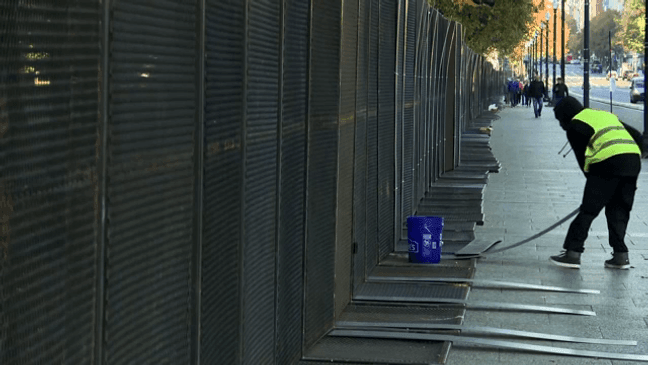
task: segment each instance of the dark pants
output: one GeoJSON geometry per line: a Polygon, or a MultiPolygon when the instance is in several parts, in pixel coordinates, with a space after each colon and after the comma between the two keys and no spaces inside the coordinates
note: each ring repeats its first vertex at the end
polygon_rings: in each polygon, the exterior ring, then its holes
{"type": "Polygon", "coordinates": [[[609,233],[609,243],[615,252],[629,252],[624,242],[624,238],[632,207],[637,184],[637,177],[609,176],[611,177],[588,176],[579,213],[571,224],[563,245],[564,249],[577,252],[584,252],[584,243],[588,235],[588,231],[593,221],[604,207],[609,233]]]}
{"type": "Polygon", "coordinates": [[[534,112],[536,117],[539,117],[541,114],[543,104],[542,97],[534,97],[533,100],[534,112]]]}

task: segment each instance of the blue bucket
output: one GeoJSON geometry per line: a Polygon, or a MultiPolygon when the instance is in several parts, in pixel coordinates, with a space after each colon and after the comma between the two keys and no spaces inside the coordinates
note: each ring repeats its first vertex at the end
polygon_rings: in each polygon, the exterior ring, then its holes
{"type": "Polygon", "coordinates": [[[413,263],[439,263],[441,259],[441,249],[442,233],[444,222],[442,217],[428,216],[411,216],[407,218],[409,250],[409,260],[413,263]]]}

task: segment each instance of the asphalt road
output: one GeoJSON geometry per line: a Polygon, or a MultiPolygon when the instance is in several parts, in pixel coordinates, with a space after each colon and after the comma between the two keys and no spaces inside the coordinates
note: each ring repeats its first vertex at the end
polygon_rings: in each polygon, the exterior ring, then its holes
{"type": "MultiPolygon", "coordinates": [[[[617,115],[620,120],[632,126],[640,131],[644,131],[644,109],[643,102],[639,102],[635,104],[629,103],[630,97],[629,91],[630,82],[618,79],[616,83],[616,88],[612,95],[612,105],[610,105],[610,82],[605,77],[605,73],[599,74],[590,74],[590,91],[589,95],[591,108],[610,111],[617,115]]],[[[583,102],[583,70],[582,65],[565,65],[566,83],[569,89],[571,95],[583,102]]],[[[549,75],[550,83],[553,77],[552,65],[549,65],[549,75]]],[[[560,73],[560,68],[558,64],[556,69],[557,77],[560,73]]]]}

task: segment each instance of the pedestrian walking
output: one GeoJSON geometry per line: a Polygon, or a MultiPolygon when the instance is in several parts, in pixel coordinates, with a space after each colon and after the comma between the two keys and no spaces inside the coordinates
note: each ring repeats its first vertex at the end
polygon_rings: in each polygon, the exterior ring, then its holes
{"type": "Polygon", "coordinates": [[[641,168],[642,136],[639,131],[619,121],[617,116],[608,112],[586,108],[576,99],[566,95],[554,108],[555,116],[566,133],[567,138],[581,169],[585,175],[586,179],[580,211],[570,225],[563,244],[564,251],[560,255],[550,257],[550,261],[557,265],[572,268],[580,268],[580,257],[584,250],[584,244],[593,221],[604,207],[609,233],[609,245],[613,248],[612,258],[604,262],[606,268],[628,269],[630,266],[627,247],[624,242],[624,238],[634,200],[638,176],[641,168]]]}
{"type": "Polygon", "coordinates": [[[509,98],[511,101],[511,107],[515,107],[517,104],[517,96],[519,85],[518,81],[514,79],[510,80],[508,84],[509,98]]]}
{"type": "Polygon", "coordinates": [[[543,103],[543,97],[545,93],[545,88],[544,83],[540,80],[539,76],[535,75],[534,80],[530,83],[529,90],[529,94],[533,101],[534,113],[536,118],[540,117],[541,115],[543,103]]]}
{"type": "Polygon", "coordinates": [[[529,87],[529,83],[528,80],[525,79],[524,83],[523,92],[523,100],[524,98],[523,105],[529,107],[530,103],[529,87]]]}
{"type": "Polygon", "coordinates": [[[556,80],[556,84],[554,85],[552,89],[553,103],[554,106],[561,100],[565,97],[570,95],[569,94],[568,87],[564,84],[563,79],[559,76],[556,80]]]}

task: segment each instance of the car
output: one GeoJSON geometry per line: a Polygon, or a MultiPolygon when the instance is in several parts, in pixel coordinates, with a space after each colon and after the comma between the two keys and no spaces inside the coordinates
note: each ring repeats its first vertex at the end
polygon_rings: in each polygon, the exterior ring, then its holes
{"type": "Polygon", "coordinates": [[[598,61],[594,61],[593,63],[592,61],[591,69],[592,73],[601,73],[603,72],[602,68],[602,64],[598,61]]]}
{"type": "Polygon", "coordinates": [[[635,73],[631,70],[624,70],[622,74],[622,79],[625,80],[630,80],[635,77],[637,76],[638,76],[638,74],[635,76],[635,73]]]}
{"type": "Polygon", "coordinates": [[[572,59],[570,62],[570,64],[581,64],[580,60],[578,59],[572,59]]]}
{"type": "Polygon", "coordinates": [[[637,72],[630,72],[627,78],[627,80],[631,80],[636,77],[640,77],[641,75],[637,72]]]}
{"type": "Polygon", "coordinates": [[[641,77],[636,77],[631,80],[630,91],[630,102],[635,103],[639,101],[643,101],[645,97],[645,90],[644,79],[641,77]]]}

